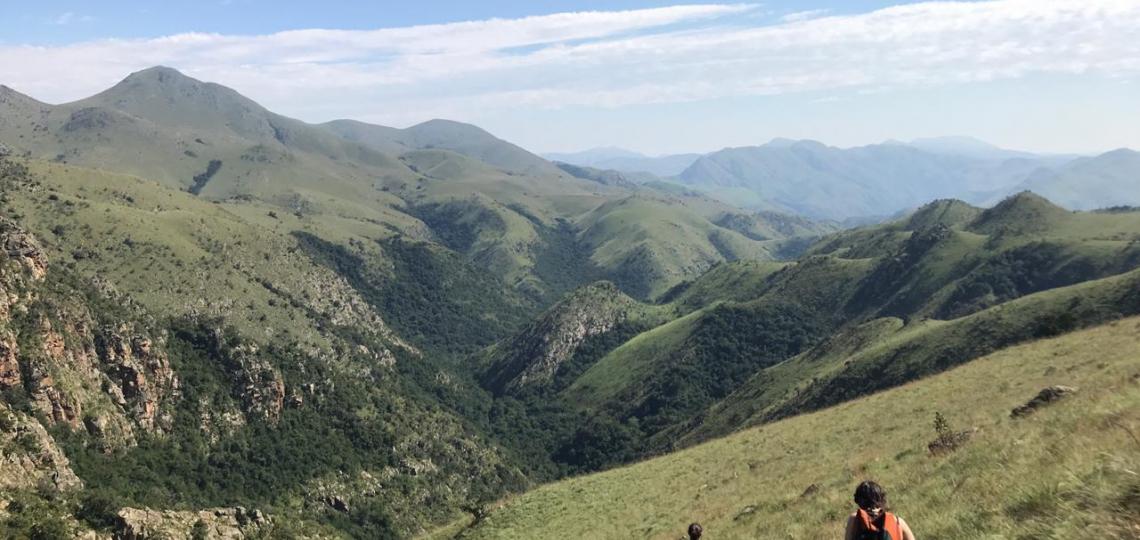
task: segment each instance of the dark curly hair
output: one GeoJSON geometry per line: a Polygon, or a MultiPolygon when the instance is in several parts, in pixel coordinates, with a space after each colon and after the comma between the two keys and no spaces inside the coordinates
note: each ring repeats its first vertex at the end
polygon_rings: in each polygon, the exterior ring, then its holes
{"type": "Polygon", "coordinates": [[[854,502],[862,508],[869,508],[880,507],[885,510],[888,507],[887,494],[884,488],[875,482],[870,480],[865,480],[858,485],[854,494],[854,502]]]}

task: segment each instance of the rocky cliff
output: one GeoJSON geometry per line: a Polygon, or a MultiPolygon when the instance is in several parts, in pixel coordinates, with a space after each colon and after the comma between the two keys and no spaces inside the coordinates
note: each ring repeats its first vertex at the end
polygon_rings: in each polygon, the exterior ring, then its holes
{"type": "Polygon", "coordinates": [[[623,293],[611,282],[599,282],[578,290],[551,308],[538,319],[513,337],[494,346],[486,352],[483,361],[486,366],[482,379],[484,386],[498,393],[504,393],[551,382],[558,370],[577,350],[587,338],[608,332],[629,318],[639,303],[623,293]]]}

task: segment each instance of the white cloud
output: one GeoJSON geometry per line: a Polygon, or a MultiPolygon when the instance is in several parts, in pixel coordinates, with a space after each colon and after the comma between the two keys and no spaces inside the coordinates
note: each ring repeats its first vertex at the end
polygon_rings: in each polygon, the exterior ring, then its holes
{"type": "Polygon", "coordinates": [[[983,2],[930,2],[894,7],[859,15],[790,14],[778,23],[765,25],[752,4],[697,5],[615,12],[588,12],[361,31],[308,29],[258,36],[183,34],[145,40],[104,40],[54,47],[0,46],[0,82],[50,102],[76,99],[108,87],[129,72],[156,64],[171,65],[199,78],[229,85],[280,112],[311,120],[350,117],[400,124],[441,116],[470,120],[497,110],[578,106],[619,107],[634,104],[684,102],[728,97],[817,91],[861,93],[893,88],[963,83],[1017,78],[1035,74],[1093,74],[1128,77],[1140,73],[1139,2],[1132,0],[1004,0],[983,2]]]}
{"type": "Polygon", "coordinates": [[[831,9],[814,9],[816,10],[811,10],[795,12],[784,15],[779,19],[783,22],[797,22],[817,18],[830,13],[831,9]]]}
{"type": "Polygon", "coordinates": [[[95,21],[94,17],[87,15],[80,15],[73,12],[64,12],[50,21],[54,25],[64,26],[76,23],[83,23],[95,21]]]}

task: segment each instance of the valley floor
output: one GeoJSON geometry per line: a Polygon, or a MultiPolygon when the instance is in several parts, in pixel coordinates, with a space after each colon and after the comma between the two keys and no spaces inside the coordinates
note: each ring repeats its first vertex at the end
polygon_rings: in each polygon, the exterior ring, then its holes
{"type": "Polygon", "coordinates": [[[893,505],[923,540],[987,538],[1140,538],[1140,316],[1099,327],[1006,349],[936,376],[824,410],[752,429],[679,452],[618,469],[551,484],[507,500],[479,523],[463,529],[457,523],[433,537],[528,539],[543,538],[679,538],[692,520],[703,524],[708,538],[840,538],[855,484],[868,477],[885,485],[893,505]],[[932,426],[935,413],[942,413],[954,430],[976,429],[969,443],[947,455],[931,456],[926,447],[937,436],[932,426]],[[1076,393],[1025,418],[1013,419],[1009,412],[1052,384],[1079,387],[1076,393]]]}

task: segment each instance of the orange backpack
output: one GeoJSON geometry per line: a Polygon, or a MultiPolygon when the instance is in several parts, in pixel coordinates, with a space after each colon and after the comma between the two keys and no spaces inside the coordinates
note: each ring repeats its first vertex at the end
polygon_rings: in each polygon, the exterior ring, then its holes
{"type": "Polygon", "coordinates": [[[860,540],[902,540],[903,536],[901,530],[898,517],[891,512],[885,512],[880,523],[873,522],[866,511],[859,509],[857,517],[860,540]]]}

